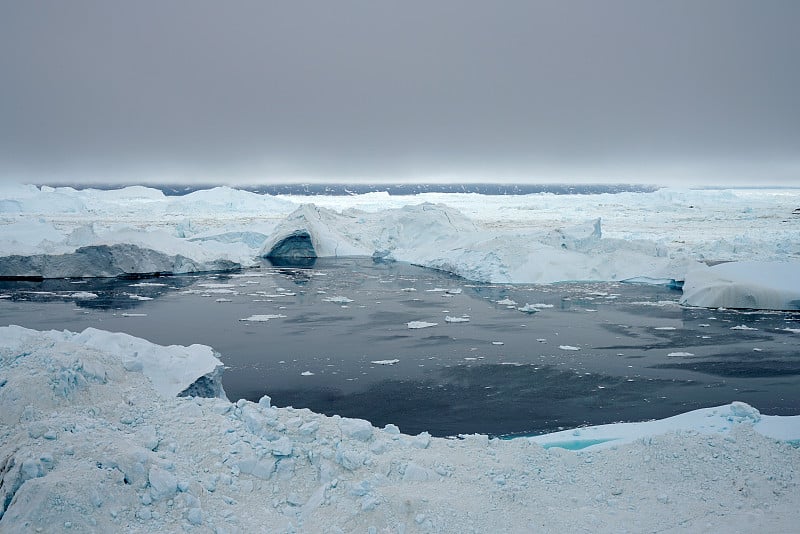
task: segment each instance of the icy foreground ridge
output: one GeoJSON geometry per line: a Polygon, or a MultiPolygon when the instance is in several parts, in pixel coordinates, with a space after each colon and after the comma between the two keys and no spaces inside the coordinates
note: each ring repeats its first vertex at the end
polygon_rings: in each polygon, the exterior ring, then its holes
{"type": "Polygon", "coordinates": [[[458,532],[587,531],[790,532],[800,522],[800,494],[797,487],[800,450],[782,441],[800,439],[798,417],[769,417],[742,403],[692,412],[660,422],[587,428],[533,439],[493,440],[477,435],[448,439],[403,435],[395,425],[375,429],[367,421],[324,416],[305,410],[272,407],[267,396],[258,403],[211,398],[173,396],[190,378],[182,374],[187,367],[201,372],[219,365],[209,347],[161,347],[136,338],[90,329],[80,334],[0,328],[0,532],[265,532],[458,532]],[[162,365],[158,373],[147,373],[155,365],[162,365]]]}

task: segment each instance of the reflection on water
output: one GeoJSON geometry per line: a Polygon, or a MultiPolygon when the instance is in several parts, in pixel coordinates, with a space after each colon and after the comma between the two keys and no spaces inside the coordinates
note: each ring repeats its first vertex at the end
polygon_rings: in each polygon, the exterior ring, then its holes
{"type": "Polygon", "coordinates": [[[678,307],[680,292],[669,288],[608,283],[577,283],[531,287],[473,283],[448,274],[399,263],[374,262],[368,259],[317,259],[313,268],[277,267],[267,262],[259,269],[227,274],[161,277],[143,280],[58,280],[0,283],[0,324],[18,324],[32,328],[81,330],[90,326],[139,336],[161,344],[209,344],[219,351],[225,364],[224,387],[232,399],[271,396],[274,404],[310,408],[319,412],[365,418],[376,424],[394,423],[407,432],[429,431],[437,435],[477,432],[499,435],[542,432],[581,425],[666,417],[686,410],[742,400],[774,415],[800,413],[800,336],[785,328],[800,328],[800,313],[746,313],[678,307]],[[415,320],[436,325],[412,330],[407,324],[415,320]],[[245,320],[254,316],[269,318],[263,321],[245,320]]]}

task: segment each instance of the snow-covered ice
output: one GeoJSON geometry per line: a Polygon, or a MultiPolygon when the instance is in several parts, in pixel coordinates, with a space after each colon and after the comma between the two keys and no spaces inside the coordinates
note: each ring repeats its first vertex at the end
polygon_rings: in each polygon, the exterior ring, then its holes
{"type": "Polygon", "coordinates": [[[375,194],[346,197],[314,197],[315,205],[305,204],[307,197],[273,197],[223,187],[170,198],[159,191],[138,186],[109,191],[7,185],[0,190],[0,273],[13,276],[115,276],[122,273],[181,272],[234,269],[253,265],[290,235],[306,235],[314,257],[358,255],[405,261],[450,272],[478,282],[539,283],[580,280],[626,280],[668,284],[682,279],[703,261],[733,261],[785,262],[800,257],[800,218],[790,215],[800,198],[800,190],[661,190],[651,193],[629,193],[601,195],[558,195],[542,194],[499,197],[435,193],[404,197],[375,194]]]}
{"type": "Polygon", "coordinates": [[[250,322],[266,322],[275,319],[281,318],[285,318],[288,316],[281,314],[255,314],[257,315],[252,315],[245,318],[240,318],[239,321],[250,322]]]}
{"type": "Polygon", "coordinates": [[[434,322],[418,321],[411,321],[407,323],[407,329],[421,329],[426,328],[433,327],[439,324],[434,322]]]}
{"type": "Polygon", "coordinates": [[[197,389],[208,396],[176,397],[189,384],[222,366],[209,347],[161,347],[129,336],[90,329],[82,333],[33,331],[17,327],[0,328],[0,532],[92,532],[463,532],[582,531],[791,532],[800,520],[797,481],[800,450],[788,443],[800,440],[800,417],[767,416],[743,402],[697,410],[659,421],[581,428],[537,437],[500,440],[473,434],[450,439],[405,435],[394,425],[374,429],[367,421],[319,415],[304,409],[274,408],[266,395],[257,403],[241,400],[233,404],[206,386],[197,389]]]}
{"type": "MultiPolygon", "coordinates": [[[[0,531],[181,532],[343,532],[584,531],[791,532],[800,524],[800,500],[796,477],[800,461],[800,416],[772,417],[740,402],[689,412],[665,420],[572,429],[550,435],[504,441],[477,435],[448,439],[404,435],[394,424],[379,430],[367,422],[272,406],[269,400],[228,402],[221,385],[222,358],[206,345],[162,347],[134,337],[89,329],[81,333],[33,331],[11,326],[0,329],[0,531]]],[[[379,193],[338,197],[272,197],[222,187],[171,198],[154,189],[138,186],[109,191],[9,185],[0,185],[0,277],[97,277],[235,270],[257,265],[264,256],[371,257],[377,261],[406,261],[481,282],[546,283],[565,281],[622,281],[683,286],[683,306],[800,310],[800,218],[792,214],[800,203],[800,190],[678,190],[600,195],[529,195],[496,197],[467,194],[426,194],[402,198],[379,193]]],[[[263,299],[294,297],[294,292],[278,289],[253,293],[263,299]]],[[[237,293],[237,285],[202,287],[203,294],[237,293]]],[[[285,317],[279,313],[240,319],[255,322],[285,317]]],[[[434,289],[457,300],[461,289],[434,289]]],[[[407,328],[432,327],[438,323],[410,321],[407,328]]],[[[549,306],[527,304],[517,309],[535,311],[549,306]]],[[[92,298],[81,292],[71,292],[73,300],[92,298]]],[[[130,287],[165,284],[143,281],[130,287]]],[[[376,366],[397,360],[375,359],[376,366]]]]}
{"type": "Polygon", "coordinates": [[[787,310],[800,310],[800,260],[775,262],[751,261],[724,263],[712,267],[700,266],[687,272],[681,303],[689,306],[787,310]]]}

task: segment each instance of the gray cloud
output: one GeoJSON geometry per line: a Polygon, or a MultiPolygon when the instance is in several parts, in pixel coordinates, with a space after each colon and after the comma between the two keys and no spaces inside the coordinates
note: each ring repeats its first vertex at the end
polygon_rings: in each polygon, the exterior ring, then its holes
{"type": "Polygon", "coordinates": [[[245,179],[328,178],[400,179],[433,177],[536,180],[562,179],[738,181],[800,183],[800,69],[796,68],[800,51],[800,3],[794,1],[468,2],[211,2],[155,2],[7,2],[0,6],[0,171],[1,177],[30,176],[39,179],[245,179]]]}

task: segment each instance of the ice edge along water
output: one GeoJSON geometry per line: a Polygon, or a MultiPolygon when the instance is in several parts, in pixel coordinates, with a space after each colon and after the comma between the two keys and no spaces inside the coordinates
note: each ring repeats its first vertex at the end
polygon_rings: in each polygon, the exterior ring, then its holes
{"type": "Polygon", "coordinates": [[[394,424],[379,430],[366,421],[273,406],[266,395],[258,403],[226,401],[220,383],[221,362],[208,346],[159,346],[131,336],[89,329],[81,333],[33,330],[12,326],[0,328],[0,489],[0,531],[175,531],[200,528],[218,532],[259,530],[340,532],[355,531],[457,532],[465,529],[517,531],[538,527],[547,530],[586,528],[608,532],[626,528],[649,531],[659,528],[726,531],[754,524],[777,531],[792,527],[800,517],[793,474],[800,462],[800,450],[784,443],[800,440],[800,417],[765,416],[741,402],[693,411],[658,421],[596,426],[506,441],[473,435],[450,439],[403,435],[394,424]],[[174,397],[187,392],[198,397],[174,397]],[[573,515],[576,502],[582,513],[573,515]]]}
{"type": "Polygon", "coordinates": [[[315,198],[326,206],[298,203],[298,197],[278,198],[227,188],[199,191],[180,197],[165,197],[159,190],[137,187],[108,191],[6,185],[0,192],[0,276],[49,277],[110,276],[134,273],[175,273],[233,269],[254,265],[260,256],[277,260],[322,257],[371,256],[380,261],[399,260],[447,271],[474,281],[508,283],[546,283],[562,281],[631,281],[657,283],[687,282],[683,304],[708,307],[735,307],[800,310],[800,218],[792,215],[792,205],[800,200],[800,190],[774,191],[663,191],[609,195],[527,195],[497,199],[478,195],[432,194],[396,198],[374,194],[357,197],[315,198]],[[738,267],[704,267],[703,261],[737,262],[738,267]],[[701,219],[705,222],[702,232],[696,231],[701,219]]]}

